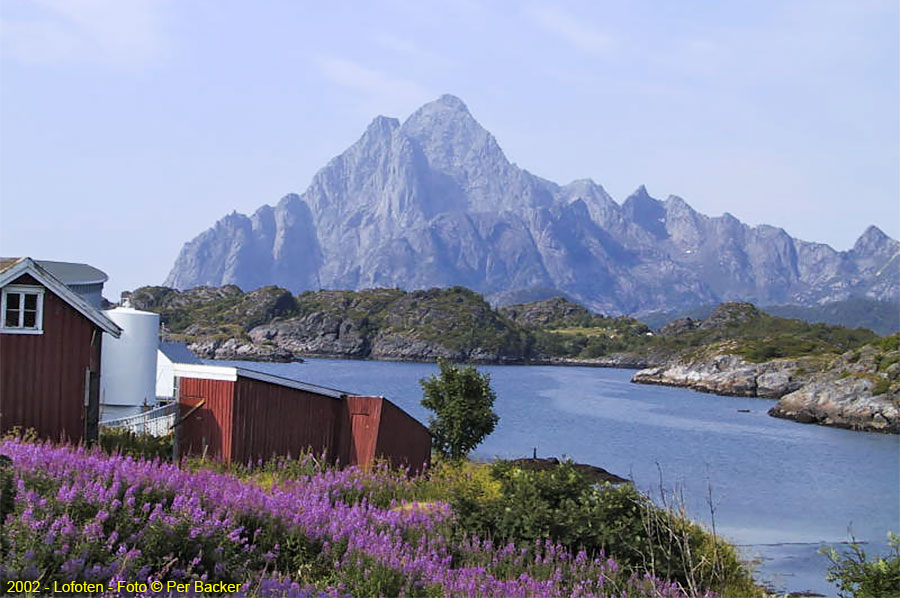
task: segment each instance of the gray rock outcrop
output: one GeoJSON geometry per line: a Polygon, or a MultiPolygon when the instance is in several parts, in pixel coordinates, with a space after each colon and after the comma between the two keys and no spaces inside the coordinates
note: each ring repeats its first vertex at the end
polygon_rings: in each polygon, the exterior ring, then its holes
{"type": "Polygon", "coordinates": [[[883,339],[881,347],[869,345],[855,351],[848,352],[834,359],[825,370],[815,376],[805,385],[797,390],[782,397],[778,404],[769,411],[770,415],[797,421],[860,430],[900,434],[900,351],[897,347],[897,335],[883,339]]]}
{"type": "Polygon", "coordinates": [[[900,434],[900,354],[896,335],[832,358],[821,356],[793,359],[776,359],[761,363],[753,363],[734,355],[721,353],[699,359],[676,359],[658,367],[648,368],[635,373],[632,382],[683,387],[723,395],[781,399],[768,413],[772,416],[801,422],[866,431],[900,434]]]}
{"type": "Polygon", "coordinates": [[[281,347],[270,344],[264,344],[242,341],[236,338],[220,339],[204,338],[187,344],[188,349],[202,359],[284,362],[303,361],[302,359],[281,347]]]}
{"type": "Polygon", "coordinates": [[[695,390],[723,395],[769,398],[779,398],[802,387],[810,378],[809,373],[799,373],[801,363],[808,363],[810,360],[786,359],[771,360],[763,363],[753,363],[734,355],[720,354],[699,361],[685,360],[677,360],[658,367],[643,369],[634,374],[632,381],[638,383],[664,385],[689,388],[695,390]]]}
{"type": "Polygon", "coordinates": [[[900,434],[900,392],[894,391],[875,396],[872,392],[875,383],[870,379],[850,377],[841,379],[829,377],[814,380],[796,391],[785,396],[768,412],[773,416],[803,422],[860,430],[900,434]]]}

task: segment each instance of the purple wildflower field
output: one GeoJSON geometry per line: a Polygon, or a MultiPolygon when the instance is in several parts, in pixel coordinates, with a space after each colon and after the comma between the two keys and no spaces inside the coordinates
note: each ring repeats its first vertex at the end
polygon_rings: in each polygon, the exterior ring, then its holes
{"type": "MultiPolygon", "coordinates": [[[[685,595],[676,585],[647,576],[629,575],[610,558],[572,553],[548,541],[529,546],[495,545],[489,540],[453,536],[453,512],[444,502],[416,503],[382,499],[399,485],[410,483],[403,475],[382,468],[367,472],[354,468],[326,469],[291,480],[272,478],[267,482],[204,469],[196,470],[170,463],[108,455],[98,450],[8,439],[0,442],[0,453],[12,459],[0,504],[8,504],[0,542],[0,581],[40,579],[42,583],[93,582],[116,588],[116,582],[193,581],[240,583],[245,596],[532,596],[677,597],[685,595]]],[[[152,591],[137,594],[160,596],[152,591]]]]}

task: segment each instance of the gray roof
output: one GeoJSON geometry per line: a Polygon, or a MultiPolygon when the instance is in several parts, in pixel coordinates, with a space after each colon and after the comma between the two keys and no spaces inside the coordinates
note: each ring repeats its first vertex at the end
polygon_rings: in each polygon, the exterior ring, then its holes
{"type": "Polygon", "coordinates": [[[41,260],[35,260],[38,264],[49,272],[56,278],[67,285],[80,284],[80,285],[105,283],[108,279],[106,273],[90,265],[79,263],[62,262],[41,260]]]}
{"type": "Polygon", "coordinates": [[[178,342],[160,342],[159,349],[172,363],[195,364],[200,364],[203,362],[198,358],[187,348],[185,344],[178,342]]]}

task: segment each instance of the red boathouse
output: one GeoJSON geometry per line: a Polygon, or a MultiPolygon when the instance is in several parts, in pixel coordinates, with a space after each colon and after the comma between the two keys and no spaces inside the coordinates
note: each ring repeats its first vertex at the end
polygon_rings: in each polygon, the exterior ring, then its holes
{"type": "Polygon", "coordinates": [[[426,427],[384,397],[360,396],[238,367],[186,364],[174,364],[181,415],[176,434],[180,454],[203,454],[229,462],[246,463],[279,455],[295,455],[308,450],[344,464],[367,466],[376,458],[388,459],[392,464],[418,470],[429,463],[432,437],[426,427]]]}

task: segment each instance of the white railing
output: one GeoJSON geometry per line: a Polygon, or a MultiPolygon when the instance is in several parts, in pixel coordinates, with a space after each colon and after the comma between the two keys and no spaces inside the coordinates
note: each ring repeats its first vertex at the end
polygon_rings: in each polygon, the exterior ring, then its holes
{"type": "Polygon", "coordinates": [[[137,415],[100,422],[100,426],[110,428],[127,429],[135,433],[146,433],[156,436],[163,436],[169,433],[173,426],[178,408],[178,402],[173,402],[137,415]]]}

